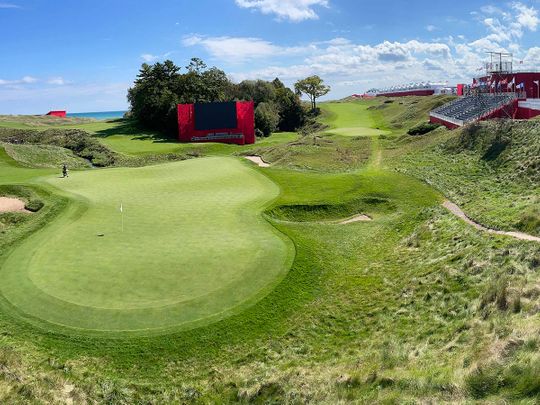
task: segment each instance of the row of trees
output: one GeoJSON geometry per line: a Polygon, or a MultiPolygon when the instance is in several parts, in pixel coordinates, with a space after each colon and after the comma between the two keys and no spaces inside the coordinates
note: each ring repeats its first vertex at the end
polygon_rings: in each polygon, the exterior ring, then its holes
{"type": "Polygon", "coordinates": [[[215,67],[209,68],[201,59],[193,58],[184,72],[170,60],[160,63],[142,65],[133,87],[128,90],[128,100],[131,106],[130,111],[133,117],[141,124],[146,127],[169,133],[177,132],[176,104],[190,103],[243,100],[253,100],[256,108],[255,113],[256,128],[259,136],[267,136],[276,130],[293,131],[303,125],[310,111],[304,107],[300,99],[301,94],[306,94],[310,97],[312,109],[316,109],[315,99],[329,92],[329,87],[325,86],[321,79],[315,76],[297,82],[294,91],[288,88],[277,78],[272,82],[261,80],[247,80],[237,84],[233,83],[222,70],[215,67]]]}

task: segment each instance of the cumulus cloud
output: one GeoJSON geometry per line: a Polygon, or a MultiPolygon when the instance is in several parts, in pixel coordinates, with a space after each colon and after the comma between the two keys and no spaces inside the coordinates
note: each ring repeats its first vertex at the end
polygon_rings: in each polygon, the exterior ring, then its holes
{"type": "Polygon", "coordinates": [[[516,17],[518,22],[521,26],[526,28],[532,31],[536,31],[540,21],[537,10],[532,7],[528,7],[521,3],[518,2],[513,4],[513,9],[517,11],[518,13],[516,17]]]}
{"type": "Polygon", "coordinates": [[[275,45],[268,41],[259,38],[243,37],[230,37],[226,36],[218,37],[207,37],[198,35],[185,36],[182,42],[185,47],[201,46],[214,58],[230,63],[237,63],[244,62],[249,60],[262,59],[270,57],[276,57],[280,55],[291,55],[306,52],[308,48],[302,47],[283,47],[275,45]]]}
{"type": "Polygon", "coordinates": [[[526,31],[535,32],[540,22],[537,9],[527,6],[520,2],[513,2],[508,10],[504,10],[498,7],[492,6],[486,6],[481,8],[481,13],[475,14],[487,29],[489,33],[484,37],[471,42],[470,46],[479,50],[488,51],[506,51],[510,50],[516,53],[521,51],[518,43],[526,31]]]}
{"type": "Polygon", "coordinates": [[[238,70],[230,75],[235,80],[261,78],[270,80],[277,76],[290,85],[297,79],[314,74],[322,75],[334,89],[333,98],[365,90],[369,87],[387,86],[393,84],[419,82],[427,80],[452,83],[467,82],[473,77],[479,75],[486,60],[486,51],[512,51],[518,60],[524,60],[523,69],[540,65],[540,47],[522,49],[523,37],[538,28],[537,10],[520,2],[483,7],[473,14],[473,18],[485,31],[484,35],[472,38],[461,35],[438,38],[431,41],[383,41],[372,45],[341,37],[295,46],[284,46],[259,38],[211,37],[196,35],[185,37],[183,42],[185,46],[201,47],[214,59],[227,62],[239,61],[238,70]]]}
{"type": "Polygon", "coordinates": [[[314,20],[319,18],[319,17],[314,8],[317,6],[322,7],[328,7],[329,3],[328,0],[235,0],[237,5],[242,8],[257,10],[264,14],[269,14],[274,15],[280,20],[289,20],[294,22],[298,22],[306,20],[314,20]]]}

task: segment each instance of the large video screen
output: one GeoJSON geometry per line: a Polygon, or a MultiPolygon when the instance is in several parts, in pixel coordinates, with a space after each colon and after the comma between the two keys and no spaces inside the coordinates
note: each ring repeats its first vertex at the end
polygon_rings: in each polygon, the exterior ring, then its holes
{"type": "Polygon", "coordinates": [[[195,130],[230,129],[237,128],[237,113],[236,102],[218,102],[214,103],[202,103],[194,105],[195,121],[195,130]]]}

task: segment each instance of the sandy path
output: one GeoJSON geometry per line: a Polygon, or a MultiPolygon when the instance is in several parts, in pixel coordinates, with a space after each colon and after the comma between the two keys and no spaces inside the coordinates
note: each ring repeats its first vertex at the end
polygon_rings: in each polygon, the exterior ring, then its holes
{"type": "Polygon", "coordinates": [[[455,215],[460,218],[468,224],[480,230],[493,234],[509,236],[517,239],[529,241],[533,241],[540,242],[540,237],[533,236],[525,233],[519,232],[498,231],[493,229],[487,228],[480,224],[472,220],[462,211],[460,207],[450,201],[446,200],[443,204],[443,206],[455,215]]]}
{"type": "Polygon", "coordinates": [[[245,159],[247,159],[256,164],[260,167],[270,167],[270,164],[265,162],[264,161],[260,156],[251,155],[249,156],[244,156],[245,159]]]}
{"type": "Polygon", "coordinates": [[[22,201],[14,198],[0,197],[0,213],[9,212],[30,212],[25,209],[25,203],[22,201]]]}
{"type": "Polygon", "coordinates": [[[340,225],[344,225],[357,222],[364,222],[371,221],[372,219],[366,215],[362,214],[359,214],[349,219],[339,222],[340,225]]]}

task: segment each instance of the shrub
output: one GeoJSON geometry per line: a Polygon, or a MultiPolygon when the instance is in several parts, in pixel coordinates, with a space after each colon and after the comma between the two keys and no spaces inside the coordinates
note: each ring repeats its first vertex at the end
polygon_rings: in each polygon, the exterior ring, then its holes
{"type": "Polygon", "coordinates": [[[523,230],[523,231],[532,233],[536,234],[540,234],[540,206],[531,206],[526,209],[522,214],[520,220],[518,224],[519,229],[523,230]]]}
{"type": "Polygon", "coordinates": [[[423,135],[428,133],[434,130],[439,127],[440,127],[440,124],[435,123],[431,123],[427,122],[429,123],[422,123],[415,126],[408,130],[408,134],[411,135],[423,135]]]}
{"type": "Polygon", "coordinates": [[[44,204],[42,201],[36,198],[31,198],[25,205],[25,209],[32,212],[37,212],[43,208],[44,204]]]}
{"type": "Polygon", "coordinates": [[[480,367],[471,372],[465,379],[465,387],[470,396],[476,399],[484,398],[489,395],[494,394],[499,390],[501,382],[497,367],[480,367]]]}
{"type": "Polygon", "coordinates": [[[279,114],[276,108],[273,103],[261,102],[257,107],[255,111],[255,124],[256,128],[262,132],[264,136],[270,136],[272,132],[275,132],[278,126],[280,119],[279,114]]]}

